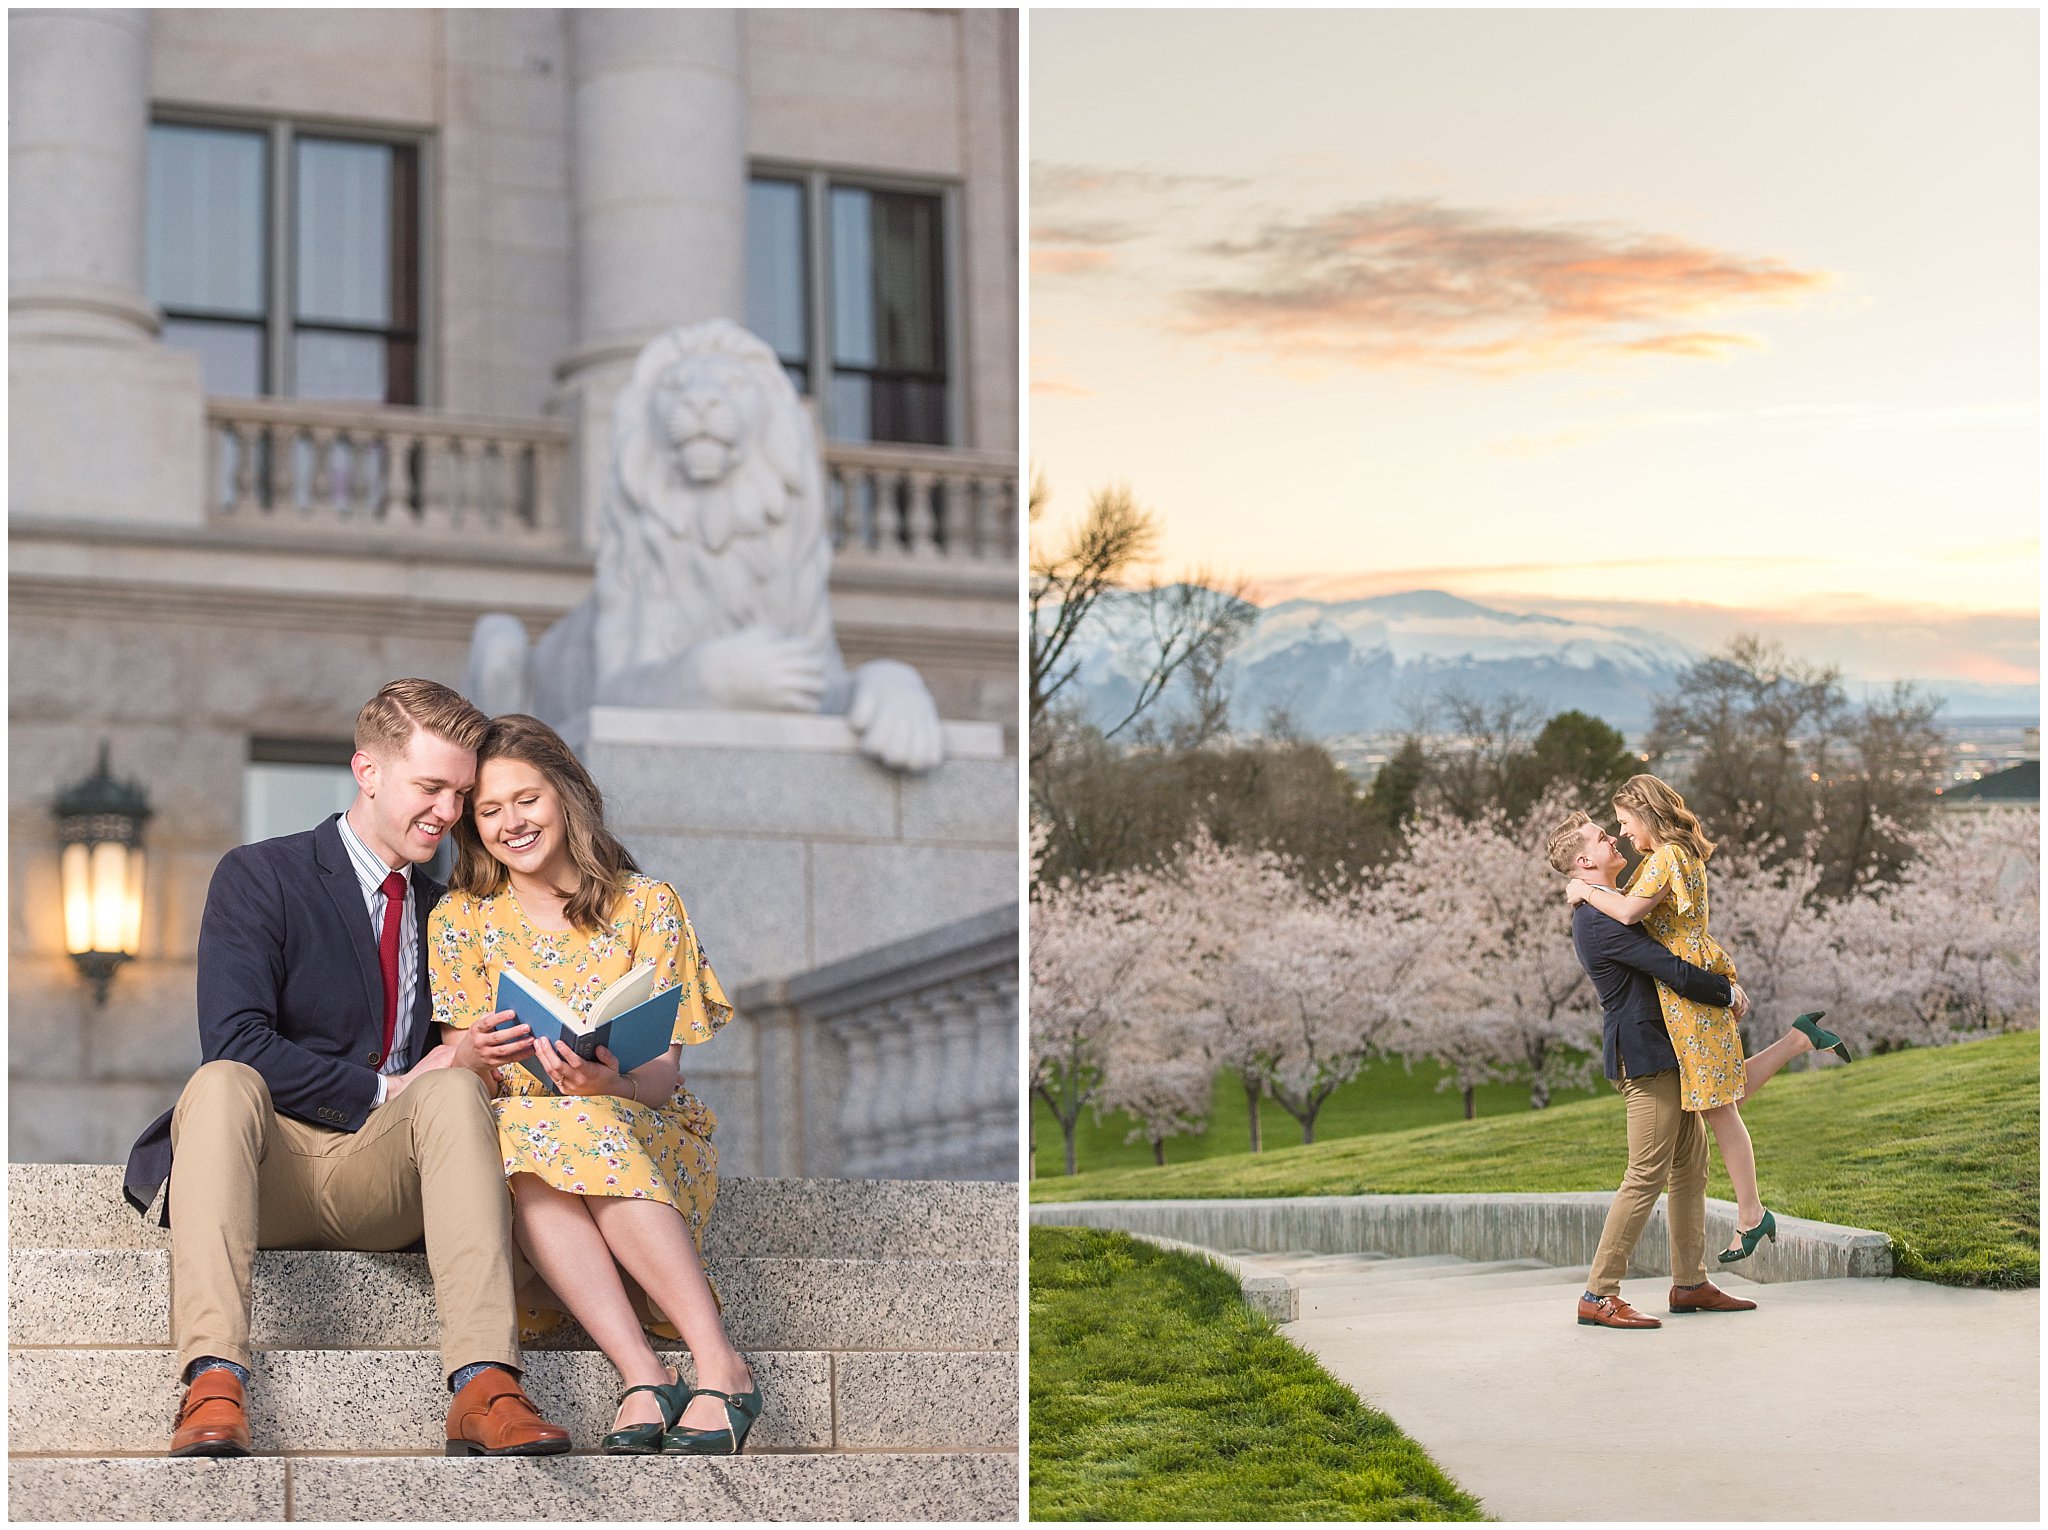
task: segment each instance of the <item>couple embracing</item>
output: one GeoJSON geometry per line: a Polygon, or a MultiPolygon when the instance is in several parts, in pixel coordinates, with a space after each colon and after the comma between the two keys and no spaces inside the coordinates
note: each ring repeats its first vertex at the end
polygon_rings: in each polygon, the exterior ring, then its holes
{"type": "Polygon", "coordinates": [[[1784,1035],[1746,1059],[1737,1024],[1751,1008],[1727,955],[1709,933],[1705,866],[1715,847],[1677,791],[1646,773],[1628,780],[1612,799],[1619,828],[1642,856],[1625,890],[1618,881],[1628,864],[1613,835],[1578,811],[1553,830],[1546,849],[1552,868],[1567,878],[1575,952],[1596,989],[1603,1011],[1603,1068],[1626,1098],[1628,1169],[1608,1213],[1578,1312],[1579,1324],[1628,1330],[1662,1326],[1621,1298],[1621,1280],[1660,1193],[1668,1192],[1667,1217],[1672,1283],[1667,1309],[1675,1314],[1752,1310],[1756,1303],[1721,1292],[1706,1276],[1707,1129],[1711,1128],[1737,1198],[1737,1231],[1718,1263],[1739,1263],[1776,1234],[1775,1216],[1761,1204],[1753,1147],[1738,1106],[1797,1055],[1825,1047],[1850,1060],[1841,1038],[1817,1025],[1822,1013],[1801,1014],[1784,1035]]]}
{"type": "Polygon", "coordinates": [[[172,1456],[248,1455],[251,1277],[257,1248],[398,1250],[424,1243],[439,1313],[448,1455],[545,1455],[570,1449],[568,1432],[546,1421],[521,1389],[520,1342],[573,1315],[627,1383],[605,1453],[737,1454],[762,1405],[758,1384],[726,1333],[698,1248],[716,1187],[712,1114],[682,1086],[681,1047],[708,1039],[733,1013],[672,887],[643,875],[603,823],[600,792],[557,734],[530,716],[489,718],[449,688],[414,678],[387,684],[357,716],[352,806],[312,830],[233,849],[212,876],[198,944],[198,1018],[204,1060],[173,1109],[143,1132],[128,1161],[124,1193],[143,1212],[168,1179],[163,1215],[172,1235],[172,1336],[187,1389],[170,1445],[172,1456]],[[659,989],[682,988],[670,1049],[624,1074],[608,1050],[587,1062],[496,1009],[497,978],[509,965],[579,1013],[612,981],[651,961],[659,989]],[[649,1343],[637,1298],[659,1307],[656,1333],[681,1336],[700,1385],[685,1386],[649,1343]],[[423,869],[451,834],[456,851],[450,890],[427,879],[423,869]]]}

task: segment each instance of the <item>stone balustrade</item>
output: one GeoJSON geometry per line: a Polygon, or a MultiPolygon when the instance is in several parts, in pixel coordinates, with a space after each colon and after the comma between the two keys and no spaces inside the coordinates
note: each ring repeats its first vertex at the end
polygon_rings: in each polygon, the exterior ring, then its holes
{"type": "Polygon", "coordinates": [[[1017,1174],[1018,909],[1010,904],[788,979],[751,985],[733,996],[748,1021],[780,1033],[779,1045],[801,1059],[805,1135],[804,1173],[861,1178],[1008,1179],[1017,1174]]]}
{"type": "Polygon", "coordinates": [[[1017,463],[1012,456],[941,448],[833,442],[824,450],[833,541],[839,559],[877,563],[924,562],[1002,564],[1014,567],[1017,554],[1017,463]]]}
{"type": "MultiPolygon", "coordinates": [[[[210,523],[233,529],[425,540],[485,532],[534,545],[573,546],[578,522],[568,470],[573,433],[569,423],[550,419],[496,419],[397,407],[272,398],[213,398],[207,400],[207,512],[210,523]]],[[[1017,464],[1009,455],[940,448],[834,442],[824,452],[830,534],[840,564],[868,568],[1000,568],[1014,565],[1017,543],[1017,464]]]]}
{"type": "Polygon", "coordinates": [[[566,424],[545,419],[509,420],[435,413],[411,408],[279,399],[211,398],[207,403],[209,520],[233,528],[427,538],[478,533],[558,546],[573,534],[565,507],[570,431],[566,424]]]}

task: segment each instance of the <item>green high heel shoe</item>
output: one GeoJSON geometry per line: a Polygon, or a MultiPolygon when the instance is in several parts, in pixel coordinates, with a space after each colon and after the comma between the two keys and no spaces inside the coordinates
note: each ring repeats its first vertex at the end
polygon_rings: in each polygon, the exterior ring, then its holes
{"type": "Polygon", "coordinates": [[[739,1455],[753,1424],[762,1412],[763,1396],[756,1380],[751,1390],[737,1395],[708,1388],[694,1388],[689,1393],[689,1400],[704,1394],[721,1399],[726,1407],[727,1427],[721,1430],[670,1427],[662,1437],[661,1450],[664,1454],[699,1455],[739,1455]]]}
{"type": "Polygon", "coordinates": [[[651,1385],[645,1384],[627,1388],[620,1398],[621,1407],[634,1392],[648,1392],[656,1396],[662,1416],[661,1422],[630,1425],[605,1434],[600,1441],[601,1453],[616,1455],[663,1453],[664,1436],[687,1406],[690,1391],[679,1379],[667,1384],[651,1385]]]}
{"type": "Polygon", "coordinates": [[[1719,1252],[1719,1262],[1726,1264],[1749,1258],[1766,1236],[1775,1245],[1776,1237],[1776,1225],[1774,1215],[1767,1208],[1759,1222],[1753,1229],[1737,1230],[1741,1245],[1740,1250],[1726,1249],[1719,1252]]]}
{"type": "Polygon", "coordinates": [[[1800,1015],[1793,1023],[1793,1027],[1809,1039],[1815,1051],[1826,1049],[1831,1050],[1845,1062],[1854,1061],[1851,1053],[1839,1036],[1818,1026],[1817,1022],[1825,1016],[1824,1010],[1800,1015]]]}

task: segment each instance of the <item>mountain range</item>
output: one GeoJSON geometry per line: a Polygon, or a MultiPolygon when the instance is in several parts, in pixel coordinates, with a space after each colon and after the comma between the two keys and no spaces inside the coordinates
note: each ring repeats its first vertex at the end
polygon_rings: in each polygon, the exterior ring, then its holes
{"type": "MultiPolygon", "coordinates": [[[[1510,694],[1534,700],[1544,716],[1574,708],[1601,718],[1633,738],[1649,727],[1657,700],[1671,693],[1680,674],[1703,655],[1682,641],[1649,630],[1495,609],[1441,591],[1420,590],[1333,602],[1294,598],[1262,609],[1235,647],[1224,671],[1235,729],[1258,730],[1278,711],[1305,737],[1329,738],[1403,730],[1448,693],[1490,701],[1510,694]]],[[[1119,593],[1103,597],[1076,643],[1074,689],[1090,719],[1105,727],[1123,715],[1145,670],[1152,637],[1140,597],[1119,593]]],[[[1947,699],[1947,712],[2029,717],[2038,713],[2038,693],[2028,688],[1933,683],[1925,688],[1947,699]]],[[[1177,698],[1171,692],[1159,705],[1170,709],[1177,698]]]]}

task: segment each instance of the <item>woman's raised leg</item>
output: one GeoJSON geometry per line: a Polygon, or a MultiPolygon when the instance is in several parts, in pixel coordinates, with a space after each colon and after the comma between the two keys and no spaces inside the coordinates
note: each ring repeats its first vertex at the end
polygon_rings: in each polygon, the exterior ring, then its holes
{"type": "MultiPolygon", "coordinates": [[[[665,1202],[621,1197],[589,1200],[591,1218],[618,1262],[642,1287],[679,1331],[694,1360],[698,1385],[736,1394],[752,1387],[751,1370],[727,1335],[694,1240],[681,1213],[665,1202]]],[[[715,1398],[695,1398],[678,1422],[688,1428],[723,1429],[727,1421],[723,1405],[715,1398]]]]}
{"type": "MultiPolygon", "coordinates": [[[[667,1384],[675,1379],[650,1345],[621,1280],[610,1248],[588,1209],[598,1202],[553,1188],[529,1172],[510,1177],[514,1200],[514,1232],[532,1264],[617,1369],[625,1386],[667,1384]]],[[[613,1428],[663,1421],[659,1404],[651,1394],[640,1392],[626,1398],[613,1428]]]]}
{"type": "MultiPolygon", "coordinates": [[[[1722,1160],[1735,1192],[1738,1209],[1737,1228],[1753,1229],[1761,1222],[1764,1212],[1758,1188],[1753,1146],[1737,1104],[1726,1104],[1702,1112],[1715,1137],[1722,1160]]],[[[1741,1246],[1739,1237],[1728,1246],[1734,1249],[1741,1246]]]]}
{"type": "Polygon", "coordinates": [[[1796,1029],[1789,1029],[1784,1035],[1745,1061],[1745,1100],[1751,1097],[1773,1076],[1787,1065],[1793,1058],[1813,1050],[1813,1041],[1796,1029]]]}

